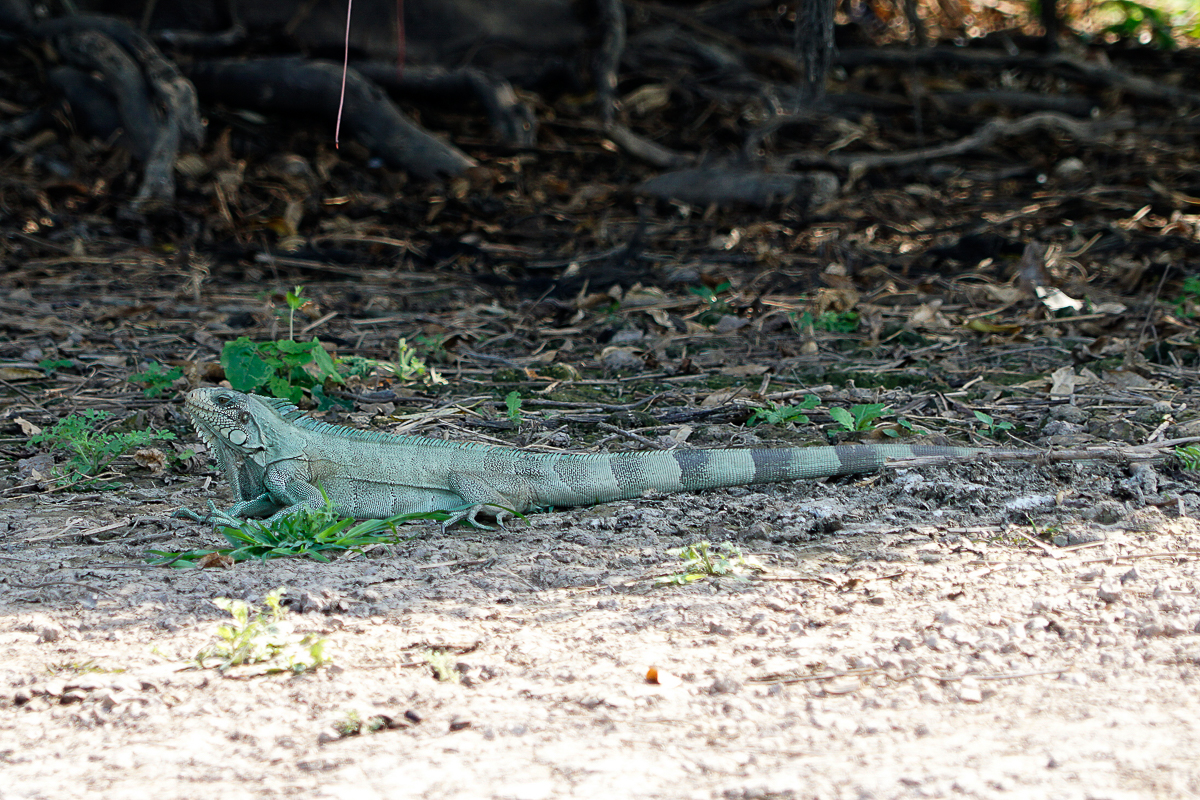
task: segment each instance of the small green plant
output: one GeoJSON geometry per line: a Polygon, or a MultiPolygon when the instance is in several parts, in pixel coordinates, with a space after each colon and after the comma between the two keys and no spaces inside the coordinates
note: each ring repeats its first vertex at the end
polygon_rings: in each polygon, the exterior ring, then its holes
{"type": "Polygon", "coordinates": [[[990,437],[995,437],[999,432],[1013,429],[1013,424],[1007,421],[997,421],[990,415],[981,411],[976,410],[973,412],[977,421],[981,423],[984,434],[990,437]]]}
{"type": "Polygon", "coordinates": [[[901,428],[911,433],[916,431],[913,423],[906,419],[902,418],[898,418],[895,423],[896,427],[881,427],[881,432],[885,435],[891,438],[898,438],[901,434],[897,428],[901,428]]]}
{"type": "Polygon", "coordinates": [[[852,333],[858,329],[860,318],[858,313],[851,311],[836,312],[832,311],[824,312],[815,320],[810,312],[806,311],[798,313],[790,312],[788,317],[793,329],[798,333],[802,333],[809,328],[834,333],[852,333]]]}
{"type": "Polygon", "coordinates": [[[81,661],[58,662],[47,664],[45,668],[47,672],[52,675],[68,674],[75,675],[98,673],[124,673],[126,668],[116,667],[106,667],[96,663],[92,658],[81,661]]]}
{"type": "Polygon", "coordinates": [[[350,709],[345,712],[342,718],[336,721],[333,726],[336,733],[342,738],[380,731],[388,727],[388,720],[381,715],[373,715],[365,718],[355,709],[350,709]]]}
{"type": "Polygon", "coordinates": [[[681,549],[679,556],[683,563],[682,571],[673,575],[659,579],[658,584],[685,585],[710,578],[728,577],[738,580],[746,580],[745,572],[761,568],[746,558],[736,544],[729,542],[721,542],[714,549],[706,539],[681,549]]]}
{"type": "Polygon", "coordinates": [[[38,362],[38,366],[46,372],[47,376],[53,375],[58,370],[68,368],[73,366],[73,361],[69,359],[46,359],[38,362]]]}
{"type": "Polygon", "coordinates": [[[296,312],[303,307],[307,300],[302,297],[303,291],[303,287],[298,285],[291,291],[285,292],[285,300],[289,308],[288,324],[289,328],[288,340],[294,340],[294,317],[296,312]]]}
{"type": "Polygon", "coordinates": [[[212,603],[233,616],[233,621],[219,626],[216,632],[217,640],[197,653],[195,659],[201,668],[206,668],[208,659],[219,659],[216,668],[223,671],[233,667],[269,662],[266,672],[299,672],[314,669],[329,661],[327,640],[311,635],[302,636],[294,633],[281,602],[287,587],[280,587],[265,595],[265,609],[254,609],[247,602],[225,598],[215,598],[212,603]]]}
{"type": "Polygon", "coordinates": [[[264,393],[296,403],[302,399],[304,390],[323,385],[327,381],[340,384],[345,382],[331,357],[316,336],[309,342],[298,342],[291,340],[257,343],[245,336],[224,344],[220,361],[231,386],[237,391],[264,393]]]}
{"type": "Polygon", "coordinates": [[[1175,448],[1175,454],[1180,460],[1184,469],[1189,471],[1200,470],[1200,446],[1194,445],[1180,446],[1175,448]]]}
{"type": "Polygon", "coordinates": [[[159,362],[151,362],[144,371],[132,374],[129,379],[132,382],[144,384],[143,394],[146,398],[155,398],[171,387],[174,381],[182,377],[182,371],[180,367],[176,366],[166,370],[159,362]]]}
{"type": "Polygon", "coordinates": [[[395,373],[401,380],[408,381],[416,380],[431,385],[447,383],[436,371],[428,367],[418,354],[407,342],[405,338],[399,338],[397,345],[397,360],[394,365],[390,365],[395,373]]]}
{"type": "Polygon", "coordinates": [[[730,281],[724,281],[714,288],[706,286],[688,287],[689,292],[703,300],[707,308],[696,318],[701,325],[713,325],[723,316],[731,314],[732,310],[726,300],[720,297],[722,293],[728,291],[731,287],[730,281]]]}
{"type": "Polygon", "coordinates": [[[1179,316],[1190,318],[1195,318],[1199,312],[1197,308],[1200,304],[1200,276],[1191,275],[1184,278],[1181,289],[1181,296],[1175,304],[1175,313],[1179,316]]]}
{"type": "Polygon", "coordinates": [[[103,432],[99,429],[103,420],[111,415],[105,411],[89,409],[62,419],[29,439],[30,445],[47,445],[50,449],[67,451],[70,455],[58,478],[58,485],[63,486],[79,482],[93,483],[115,459],[134,448],[147,446],[158,440],[174,440],[176,435],[168,431],[133,431],[118,433],[103,432]]]}
{"type": "Polygon", "coordinates": [[[1112,34],[1121,39],[1138,39],[1144,32],[1155,46],[1163,50],[1173,50],[1176,46],[1172,33],[1172,25],[1168,12],[1133,0],[1108,0],[1099,6],[1102,11],[1116,12],[1122,17],[1102,29],[1101,34],[1112,34]]]}
{"type": "Polygon", "coordinates": [[[1027,516],[1027,521],[1033,531],[1033,538],[1042,538],[1052,541],[1055,536],[1062,533],[1063,527],[1059,524],[1053,524],[1049,525],[1044,528],[1040,528],[1031,516],[1027,516]]]}
{"type": "Polygon", "coordinates": [[[430,649],[424,652],[423,656],[430,668],[436,680],[440,682],[460,682],[461,674],[455,667],[452,653],[446,650],[430,649]]]}
{"type": "Polygon", "coordinates": [[[363,723],[361,716],[356,710],[352,709],[345,712],[342,718],[336,721],[333,726],[338,735],[342,737],[356,736],[362,733],[363,723]]]}
{"type": "Polygon", "coordinates": [[[519,427],[522,421],[522,400],[518,391],[512,390],[505,398],[505,403],[507,411],[507,418],[513,425],[519,427]]]}
{"type": "Polygon", "coordinates": [[[434,512],[398,515],[384,520],[366,520],[357,524],[354,519],[339,519],[328,502],[326,507],[319,510],[304,509],[268,523],[255,520],[246,520],[239,527],[221,526],[221,533],[232,546],[227,548],[175,552],[150,550],[150,563],[185,568],[213,554],[227,556],[237,562],[249,559],[265,560],[274,558],[304,556],[323,562],[330,562],[330,556],[350,551],[361,552],[369,545],[399,541],[396,525],[413,520],[445,521],[450,515],[444,512],[434,512]]]}
{"type": "Polygon", "coordinates": [[[439,363],[444,363],[450,360],[451,354],[446,348],[447,337],[443,335],[431,335],[421,334],[414,337],[414,342],[423,354],[424,358],[439,363]]]}
{"type": "Polygon", "coordinates": [[[814,395],[808,395],[799,403],[781,406],[771,402],[769,407],[755,409],[746,423],[751,426],[761,424],[795,424],[804,425],[809,423],[811,419],[803,412],[819,406],[820,399],[814,395]]]}
{"type": "Polygon", "coordinates": [[[847,409],[836,407],[830,409],[830,415],[833,419],[845,432],[861,432],[871,428],[874,421],[883,416],[887,409],[887,405],[880,403],[854,405],[847,409]]]}

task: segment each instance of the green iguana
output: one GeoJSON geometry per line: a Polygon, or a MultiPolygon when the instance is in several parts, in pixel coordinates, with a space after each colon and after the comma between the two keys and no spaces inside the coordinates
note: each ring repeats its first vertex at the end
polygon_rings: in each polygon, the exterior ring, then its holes
{"type": "Polygon", "coordinates": [[[648,492],[678,492],[874,472],[895,458],[968,456],[988,451],[972,448],[893,444],[868,444],[791,448],[687,449],[614,453],[542,453],[476,443],[461,443],[336,426],[309,417],[289,402],[220,388],[199,388],[188,393],[184,410],[226,475],[238,502],[222,513],[210,500],[208,517],[185,510],[180,513],[201,521],[238,524],[239,518],[269,516],[272,520],[302,508],[321,509],[327,496],[338,515],[366,519],[441,510],[452,514],[446,526],[465,518],[477,526],[476,515],[489,508],[501,526],[510,512],[527,512],[538,508],[579,506],[639,497],[648,492]]]}

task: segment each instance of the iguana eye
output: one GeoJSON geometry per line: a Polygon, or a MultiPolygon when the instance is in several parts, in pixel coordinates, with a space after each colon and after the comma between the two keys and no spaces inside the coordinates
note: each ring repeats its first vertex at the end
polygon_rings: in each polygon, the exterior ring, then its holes
{"type": "Polygon", "coordinates": [[[230,398],[225,395],[217,395],[214,402],[218,405],[222,406],[226,405],[230,402],[230,398]]]}

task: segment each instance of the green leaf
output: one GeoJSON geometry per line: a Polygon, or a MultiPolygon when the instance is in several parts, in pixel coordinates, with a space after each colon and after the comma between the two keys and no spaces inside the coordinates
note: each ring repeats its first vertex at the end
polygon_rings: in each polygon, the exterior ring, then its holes
{"type": "Polygon", "coordinates": [[[231,386],[236,390],[244,392],[252,392],[264,385],[274,372],[259,354],[257,347],[248,337],[241,337],[231,342],[227,342],[223,348],[220,361],[231,386]]]}
{"type": "Polygon", "coordinates": [[[522,401],[519,392],[513,390],[506,396],[505,401],[508,419],[515,425],[520,425],[522,417],[521,412],[522,401]]]}
{"type": "Polygon", "coordinates": [[[839,407],[833,407],[829,412],[834,421],[840,425],[845,431],[855,431],[855,426],[854,419],[850,412],[843,408],[839,407]]]}
{"type": "Polygon", "coordinates": [[[330,380],[344,385],[345,381],[338,371],[332,358],[322,345],[317,337],[314,337],[311,343],[312,349],[313,360],[319,372],[319,376],[323,382],[325,380],[330,380]]]}

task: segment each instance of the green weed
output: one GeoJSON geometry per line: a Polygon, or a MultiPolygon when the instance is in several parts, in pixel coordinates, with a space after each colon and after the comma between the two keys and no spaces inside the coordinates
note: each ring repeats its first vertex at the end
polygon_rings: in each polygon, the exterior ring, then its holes
{"type": "Polygon", "coordinates": [[[774,403],[765,408],[758,408],[754,410],[747,422],[748,425],[767,424],[787,424],[791,423],[803,425],[810,423],[809,417],[803,412],[817,407],[820,403],[819,398],[814,395],[808,395],[799,403],[781,406],[774,403]]]}
{"type": "Polygon", "coordinates": [[[396,542],[400,541],[396,526],[401,523],[416,520],[446,521],[450,515],[441,511],[399,515],[380,520],[366,520],[357,524],[354,519],[339,519],[328,502],[325,508],[318,510],[304,509],[269,523],[256,520],[245,520],[239,527],[221,526],[221,533],[232,547],[213,550],[199,550],[175,552],[150,550],[150,563],[185,568],[214,553],[232,558],[236,562],[251,559],[265,560],[275,558],[304,556],[322,562],[330,562],[330,556],[346,552],[361,552],[371,544],[396,542]]]}
{"type": "Polygon", "coordinates": [[[295,312],[304,306],[307,300],[302,298],[303,290],[302,286],[297,285],[293,291],[289,291],[285,293],[285,301],[289,308],[288,324],[289,328],[288,340],[294,340],[294,320],[295,312]]]}
{"type": "Polygon", "coordinates": [[[522,400],[518,391],[512,390],[505,398],[505,403],[507,411],[507,418],[514,426],[519,427],[522,421],[522,400]]]}
{"type": "Polygon", "coordinates": [[[837,424],[846,432],[860,432],[871,429],[875,420],[883,416],[887,409],[887,405],[880,403],[854,405],[847,409],[836,407],[830,409],[830,415],[837,424]]]}
{"type": "Polygon", "coordinates": [[[452,653],[445,650],[429,649],[423,655],[430,667],[435,679],[441,682],[459,682],[462,674],[455,668],[452,653]]]}
{"type": "Polygon", "coordinates": [[[802,333],[810,328],[833,333],[852,333],[857,330],[860,320],[859,314],[852,311],[835,312],[829,311],[823,313],[815,319],[810,312],[805,311],[798,314],[794,312],[789,313],[788,317],[793,329],[798,333],[802,333]]]}
{"type": "Polygon", "coordinates": [[[659,584],[685,585],[710,578],[719,578],[726,577],[738,580],[746,580],[746,573],[751,570],[762,569],[747,559],[736,544],[729,542],[721,542],[714,548],[705,540],[683,548],[678,555],[683,562],[683,571],[657,580],[659,584]]]}
{"type": "Polygon", "coordinates": [[[1013,424],[1007,421],[996,421],[992,416],[977,410],[973,412],[976,419],[982,424],[985,435],[994,438],[999,432],[1013,429],[1013,424]]]}
{"type": "Polygon", "coordinates": [[[160,396],[163,392],[171,387],[174,381],[182,377],[182,370],[177,365],[166,371],[161,363],[153,362],[143,371],[132,374],[129,378],[130,382],[144,384],[143,395],[148,398],[154,398],[160,396]]]}
{"type": "Polygon", "coordinates": [[[237,391],[263,393],[296,403],[302,399],[304,390],[322,385],[327,381],[340,384],[345,382],[328,353],[315,336],[311,342],[298,342],[291,340],[257,343],[245,336],[224,344],[220,360],[231,386],[237,391]]]}
{"type": "Polygon", "coordinates": [[[1175,454],[1180,460],[1184,469],[1189,471],[1200,470],[1200,446],[1193,445],[1181,446],[1175,448],[1175,454]]]}
{"type": "Polygon", "coordinates": [[[731,287],[730,281],[725,281],[713,289],[706,286],[688,287],[689,292],[704,301],[706,307],[697,318],[698,323],[708,326],[715,324],[721,317],[731,314],[732,310],[727,301],[719,296],[724,292],[728,291],[731,287]]]}
{"type": "Polygon", "coordinates": [[[38,362],[38,366],[46,372],[47,376],[53,375],[58,370],[72,367],[75,363],[69,359],[46,359],[38,362]]]}
{"type": "Polygon", "coordinates": [[[197,653],[195,659],[201,668],[206,668],[208,659],[219,659],[216,668],[223,671],[238,666],[265,663],[271,664],[264,672],[300,672],[313,669],[330,661],[327,640],[311,635],[302,636],[294,633],[281,602],[286,587],[280,587],[268,593],[264,599],[265,609],[255,609],[243,601],[217,597],[211,602],[234,617],[232,622],[219,626],[216,632],[217,640],[197,653]]]}
{"type": "Polygon", "coordinates": [[[44,445],[53,450],[66,451],[70,456],[57,478],[60,486],[78,482],[91,483],[117,458],[132,449],[149,445],[159,440],[174,440],[176,435],[168,431],[134,431],[115,433],[104,432],[99,429],[103,420],[110,416],[109,412],[90,409],[65,417],[30,439],[29,444],[44,445]]]}

